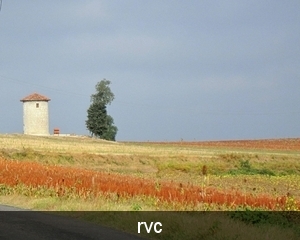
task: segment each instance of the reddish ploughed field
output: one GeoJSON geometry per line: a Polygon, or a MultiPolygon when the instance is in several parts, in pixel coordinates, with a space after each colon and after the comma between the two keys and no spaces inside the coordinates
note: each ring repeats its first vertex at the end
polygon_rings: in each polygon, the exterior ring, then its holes
{"type": "Polygon", "coordinates": [[[150,142],[148,143],[155,144],[160,144],[175,145],[186,146],[209,147],[235,148],[248,149],[254,149],[277,150],[300,150],[300,138],[287,138],[283,139],[273,139],[251,140],[235,140],[213,141],[208,141],[190,142],[186,141],[176,142],[150,142]]]}

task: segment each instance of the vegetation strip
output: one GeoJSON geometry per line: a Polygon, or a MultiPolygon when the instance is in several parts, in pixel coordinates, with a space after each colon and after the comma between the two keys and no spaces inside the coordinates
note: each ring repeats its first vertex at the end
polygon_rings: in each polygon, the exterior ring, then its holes
{"type": "MultiPolygon", "coordinates": [[[[95,197],[101,193],[108,193],[106,192],[116,193],[118,197],[132,197],[137,195],[144,196],[153,196],[163,201],[172,202],[178,202],[184,204],[197,204],[201,202],[212,204],[212,203],[230,206],[247,206],[257,208],[262,208],[272,210],[285,210],[289,200],[286,196],[278,198],[274,198],[264,195],[259,196],[249,195],[244,195],[237,191],[222,192],[215,189],[202,186],[202,187],[191,185],[175,184],[171,182],[155,182],[150,180],[129,176],[99,172],[90,170],[63,167],[59,166],[47,166],[34,162],[22,162],[0,159],[0,182],[10,186],[15,186],[22,184],[33,187],[43,187],[55,189],[57,196],[62,196],[73,192],[85,198],[91,196],[95,197]]],[[[300,207],[299,202],[292,202],[296,208],[300,207]]]]}

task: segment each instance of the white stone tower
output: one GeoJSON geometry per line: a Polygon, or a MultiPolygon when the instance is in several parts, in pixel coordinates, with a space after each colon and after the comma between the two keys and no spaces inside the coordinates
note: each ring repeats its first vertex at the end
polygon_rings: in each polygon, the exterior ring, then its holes
{"type": "Polygon", "coordinates": [[[34,93],[20,100],[23,104],[23,128],[24,134],[35,135],[49,135],[49,118],[48,103],[50,99],[44,96],[37,93],[34,93]]]}

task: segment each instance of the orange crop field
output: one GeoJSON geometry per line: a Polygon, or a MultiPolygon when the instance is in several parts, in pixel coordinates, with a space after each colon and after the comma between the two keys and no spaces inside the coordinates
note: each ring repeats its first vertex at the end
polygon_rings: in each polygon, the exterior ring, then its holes
{"type": "MultiPolygon", "coordinates": [[[[244,195],[240,192],[236,191],[231,191],[223,192],[209,187],[202,188],[198,186],[161,182],[158,183],[150,180],[133,177],[114,174],[101,173],[95,171],[55,166],[44,166],[40,164],[31,162],[19,162],[0,159],[0,182],[13,187],[19,184],[23,184],[29,187],[43,187],[55,189],[57,196],[62,196],[71,192],[75,193],[83,197],[90,195],[95,197],[100,194],[107,193],[115,193],[120,197],[132,197],[136,195],[142,195],[155,197],[162,201],[171,202],[177,202],[183,204],[190,204],[195,205],[199,203],[211,203],[223,205],[233,208],[239,206],[261,208],[271,210],[285,210],[287,202],[287,197],[285,196],[275,198],[265,195],[253,196],[255,195],[244,195]]],[[[300,207],[300,202],[297,202],[295,206],[300,207]]]]}
{"type": "MultiPolygon", "coordinates": [[[[300,138],[285,139],[247,140],[224,141],[188,142],[109,142],[85,137],[37,137],[21,135],[0,135],[0,196],[7,194],[6,187],[15,188],[22,186],[32,189],[42,188],[52,190],[43,197],[66,199],[72,195],[84,199],[107,199],[110,205],[108,209],[123,208],[116,199],[136,199],[129,209],[148,209],[154,210],[163,208],[167,210],[246,210],[300,210],[300,189],[299,185],[300,161],[300,138]],[[149,203],[144,197],[155,200],[149,203]],[[158,208],[157,203],[162,204],[158,208]]],[[[33,193],[27,191],[25,196],[34,197],[33,193]]],[[[125,204],[124,209],[128,208],[125,204]]]]}
{"type": "Polygon", "coordinates": [[[224,148],[228,148],[253,149],[276,150],[300,150],[300,138],[288,138],[284,139],[274,139],[252,140],[235,140],[213,141],[203,141],[195,142],[191,141],[171,142],[147,142],[147,143],[163,145],[186,146],[203,147],[220,148],[218,147],[224,148]]]}

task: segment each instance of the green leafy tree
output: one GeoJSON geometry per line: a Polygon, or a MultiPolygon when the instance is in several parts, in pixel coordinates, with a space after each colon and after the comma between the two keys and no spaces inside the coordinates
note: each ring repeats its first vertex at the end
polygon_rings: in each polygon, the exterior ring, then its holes
{"type": "Polygon", "coordinates": [[[106,106],[106,105],[111,104],[111,103],[114,99],[114,95],[111,91],[110,87],[108,86],[112,83],[108,80],[104,79],[97,83],[95,89],[96,87],[96,93],[91,95],[91,101],[94,103],[100,103],[106,106]]]}
{"type": "Polygon", "coordinates": [[[113,118],[109,115],[108,114],[106,119],[107,123],[107,128],[105,132],[104,132],[102,136],[103,138],[108,140],[115,141],[115,137],[117,133],[118,129],[117,128],[114,124],[113,118]]]}
{"type": "Polygon", "coordinates": [[[110,104],[114,99],[114,95],[111,91],[109,87],[110,81],[105,79],[97,83],[95,89],[96,87],[96,93],[91,95],[91,104],[87,112],[88,113],[86,123],[86,128],[90,131],[91,135],[104,139],[108,140],[115,141],[115,137],[117,133],[118,128],[114,125],[114,121],[111,116],[107,114],[106,105],[110,104]]]}

